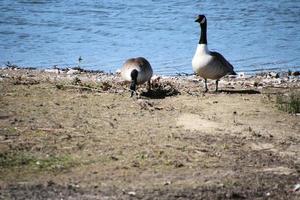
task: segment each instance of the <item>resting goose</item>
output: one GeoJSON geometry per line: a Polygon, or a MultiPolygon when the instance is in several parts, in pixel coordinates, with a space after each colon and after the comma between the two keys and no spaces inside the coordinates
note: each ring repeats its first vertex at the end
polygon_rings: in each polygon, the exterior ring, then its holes
{"type": "Polygon", "coordinates": [[[152,76],[153,72],[152,68],[150,64],[145,58],[141,57],[136,57],[138,58],[131,58],[127,60],[126,61],[121,69],[121,77],[126,81],[131,82],[130,88],[131,92],[131,97],[132,97],[136,90],[136,85],[138,84],[142,84],[146,82],[148,82],[148,86],[150,90],[150,80],[152,76]]]}
{"type": "Polygon", "coordinates": [[[236,74],[233,69],[233,67],[221,54],[217,52],[210,52],[207,46],[207,20],[205,16],[203,15],[199,15],[195,21],[196,22],[200,23],[201,29],[201,36],[194,56],[192,60],[192,64],[194,72],[198,75],[204,78],[205,82],[205,92],[209,91],[208,90],[207,85],[207,79],[211,79],[216,80],[216,91],[218,91],[218,82],[220,78],[228,74],[232,75],[236,75],[236,74]]]}

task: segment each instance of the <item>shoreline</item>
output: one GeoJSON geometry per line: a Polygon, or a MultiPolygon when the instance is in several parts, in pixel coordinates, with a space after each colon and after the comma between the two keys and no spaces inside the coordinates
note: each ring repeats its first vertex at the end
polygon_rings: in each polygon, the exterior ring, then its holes
{"type": "MultiPolygon", "coordinates": [[[[59,70],[61,73],[66,72],[70,70],[75,70],[80,72],[91,73],[98,73],[113,74],[118,73],[119,69],[117,69],[115,73],[110,71],[108,72],[104,70],[95,70],[84,67],[76,66],[57,67],[56,65],[52,67],[29,67],[14,65],[9,62],[4,66],[0,66],[0,69],[5,70],[3,69],[19,70],[23,70],[21,69],[28,70],[36,70],[47,71],[56,73],[55,70],[59,70]]],[[[295,66],[291,67],[288,67],[285,71],[281,68],[258,69],[257,69],[245,71],[241,70],[237,72],[239,74],[254,75],[262,75],[270,73],[270,72],[280,74],[287,74],[292,75],[296,74],[296,76],[300,75],[300,71],[298,70],[300,67],[295,66]]],[[[194,73],[178,72],[176,72],[176,73],[172,75],[167,75],[157,74],[155,75],[166,76],[173,76],[171,77],[178,76],[189,76],[194,75],[194,73]]]]}
{"type": "MultiPolygon", "coordinates": [[[[106,82],[112,87],[120,88],[120,86],[124,89],[124,82],[120,76],[119,72],[113,73],[108,73],[101,70],[86,70],[79,67],[69,68],[38,69],[34,68],[5,67],[0,69],[2,79],[11,76],[19,76],[20,79],[29,79],[39,81],[45,81],[56,82],[61,81],[74,82],[78,81],[85,84],[94,83],[94,84],[106,82]]],[[[262,72],[255,74],[238,73],[238,75],[230,75],[221,78],[219,82],[221,88],[230,90],[239,89],[246,89],[261,90],[266,87],[283,88],[295,88],[300,87],[300,72],[298,71],[293,72],[289,71],[285,72],[277,72],[271,71],[269,72],[262,72]]],[[[203,79],[197,75],[184,73],[186,74],[173,76],[159,75],[154,74],[151,79],[151,82],[156,85],[160,82],[165,83],[169,82],[171,84],[179,91],[180,90],[187,92],[189,86],[191,90],[197,89],[197,83],[200,90],[203,84],[203,79]]],[[[210,88],[215,86],[214,85],[215,80],[208,79],[208,84],[210,88]]]]}

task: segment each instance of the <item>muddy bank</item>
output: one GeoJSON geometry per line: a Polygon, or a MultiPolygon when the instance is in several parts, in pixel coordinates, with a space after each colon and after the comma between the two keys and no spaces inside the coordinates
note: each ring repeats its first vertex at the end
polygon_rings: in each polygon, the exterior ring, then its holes
{"type": "MultiPolygon", "coordinates": [[[[203,81],[194,76],[179,76],[175,77],[153,76],[153,90],[149,93],[144,86],[139,87],[140,95],[131,98],[126,84],[115,74],[81,72],[2,69],[0,75],[0,197],[6,199],[184,199],[298,199],[300,194],[293,190],[300,181],[299,139],[300,125],[299,116],[279,110],[276,101],[278,94],[299,93],[300,83],[299,76],[288,74],[278,75],[270,73],[252,76],[242,74],[238,77],[227,77],[220,81],[220,92],[203,93],[203,81]]],[[[214,91],[214,81],[209,84],[209,90],[214,91]]]]}

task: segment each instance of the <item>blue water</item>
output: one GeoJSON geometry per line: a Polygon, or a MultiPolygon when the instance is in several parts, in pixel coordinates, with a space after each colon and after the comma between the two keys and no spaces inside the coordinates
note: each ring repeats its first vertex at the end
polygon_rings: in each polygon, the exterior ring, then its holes
{"type": "Polygon", "coordinates": [[[112,0],[108,1],[92,0],[0,0],[0,65],[4,65],[7,61],[20,66],[28,66],[44,68],[56,65],[63,67],[78,65],[79,55],[83,59],[79,66],[89,69],[96,69],[114,72],[128,57],[144,56],[150,61],[156,74],[192,73],[191,61],[199,39],[200,27],[194,21],[197,14],[206,14],[208,21],[208,43],[211,50],[219,51],[232,63],[237,71],[249,72],[274,69],[279,70],[293,70],[300,69],[300,0],[279,0],[275,1],[259,0],[232,0],[220,1],[172,0],[166,1],[152,0],[112,0]]]}

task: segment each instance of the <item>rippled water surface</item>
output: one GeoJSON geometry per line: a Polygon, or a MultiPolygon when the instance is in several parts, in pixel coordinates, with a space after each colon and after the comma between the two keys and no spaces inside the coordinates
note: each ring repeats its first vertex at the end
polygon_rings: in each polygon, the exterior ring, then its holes
{"type": "Polygon", "coordinates": [[[192,73],[191,61],[199,39],[200,26],[194,22],[196,14],[206,14],[208,21],[208,43],[211,50],[220,51],[235,67],[236,71],[243,71],[250,72],[258,70],[273,69],[285,70],[290,69],[294,70],[300,68],[300,0],[284,0],[270,1],[250,0],[204,1],[187,0],[183,1],[173,0],[166,1],[152,0],[132,0],[128,1],[118,0],[103,1],[87,0],[0,0],[0,65],[4,65],[8,61],[21,66],[50,67],[54,65],[63,66],[77,65],[79,56],[83,58],[80,66],[90,69],[98,69],[113,72],[121,66],[125,59],[130,57],[143,56],[149,60],[153,67],[156,74],[192,73]]]}

